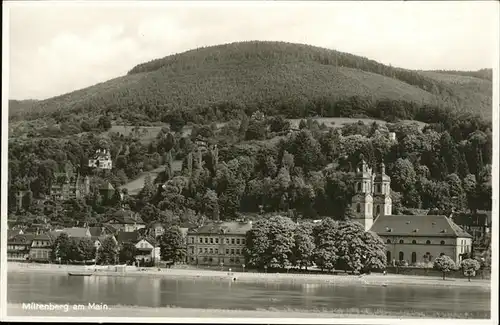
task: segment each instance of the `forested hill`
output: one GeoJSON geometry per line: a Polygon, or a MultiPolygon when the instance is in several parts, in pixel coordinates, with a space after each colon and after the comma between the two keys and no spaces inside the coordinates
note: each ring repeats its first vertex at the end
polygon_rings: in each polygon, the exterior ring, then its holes
{"type": "Polygon", "coordinates": [[[458,82],[451,82],[442,77],[444,73],[415,71],[387,66],[366,58],[336,51],[312,46],[279,42],[242,42],[197,49],[141,64],[131,69],[127,75],[63,95],[34,103],[34,105],[10,107],[11,120],[30,120],[51,117],[59,123],[79,125],[83,122],[93,124],[104,114],[109,115],[113,120],[131,124],[143,124],[160,121],[170,122],[174,119],[187,122],[202,123],[232,119],[241,116],[242,111],[249,114],[259,109],[268,115],[282,114],[293,119],[310,116],[341,117],[371,117],[389,120],[400,119],[414,119],[426,122],[434,122],[445,118],[443,111],[477,114],[489,120],[491,114],[492,83],[488,80],[459,75],[452,75],[458,82]]]}

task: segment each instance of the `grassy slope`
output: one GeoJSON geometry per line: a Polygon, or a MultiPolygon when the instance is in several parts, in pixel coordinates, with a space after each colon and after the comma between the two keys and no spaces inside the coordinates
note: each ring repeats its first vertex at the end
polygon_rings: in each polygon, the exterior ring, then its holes
{"type": "Polygon", "coordinates": [[[465,75],[459,75],[454,73],[434,72],[423,72],[421,73],[449,87],[453,92],[455,97],[459,98],[464,105],[472,107],[480,107],[487,116],[491,116],[492,104],[492,81],[486,79],[465,75]]]}
{"type": "MultiPolygon", "coordinates": [[[[305,45],[270,42],[245,42],[198,49],[156,60],[136,67],[127,75],[80,90],[38,102],[34,105],[38,111],[50,112],[60,110],[66,112],[100,114],[106,109],[113,108],[118,112],[127,110],[140,111],[140,105],[155,105],[165,112],[172,108],[190,109],[194,107],[209,105],[216,102],[226,101],[244,104],[259,102],[273,102],[303,97],[311,99],[323,96],[366,96],[374,98],[403,99],[420,103],[431,103],[436,101],[436,94],[431,93],[434,83],[441,92],[448,94],[450,84],[433,76],[412,71],[384,66],[368,59],[334,51],[305,45]]],[[[487,92],[488,84],[482,84],[479,88],[481,94],[469,100],[476,110],[485,111],[486,100],[482,98],[491,92],[491,82],[487,92]]],[[[459,90],[454,85],[452,89],[459,90]]]]}

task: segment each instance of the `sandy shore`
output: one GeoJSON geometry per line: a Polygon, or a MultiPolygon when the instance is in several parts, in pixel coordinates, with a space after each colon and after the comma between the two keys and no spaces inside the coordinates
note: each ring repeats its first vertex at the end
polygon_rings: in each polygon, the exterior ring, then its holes
{"type": "MultiPolygon", "coordinates": [[[[162,278],[177,279],[195,279],[218,280],[245,282],[261,282],[272,283],[276,282],[322,284],[351,284],[374,285],[390,286],[391,285],[414,285],[447,286],[479,287],[490,290],[491,286],[490,280],[485,280],[474,278],[469,282],[464,278],[452,278],[444,280],[440,277],[387,274],[388,275],[376,274],[366,275],[361,277],[349,275],[305,274],[262,273],[246,272],[233,272],[230,274],[226,271],[179,269],[174,268],[170,269],[145,268],[144,270],[139,270],[134,267],[129,267],[126,272],[103,271],[93,272],[94,276],[114,276],[162,278]]],[[[27,273],[38,272],[48,274],[55,274],[71,272],[83,272],[88,271],[88,267],[77,265],[31,264],[8,262],[8,273],[27,273]]]]}

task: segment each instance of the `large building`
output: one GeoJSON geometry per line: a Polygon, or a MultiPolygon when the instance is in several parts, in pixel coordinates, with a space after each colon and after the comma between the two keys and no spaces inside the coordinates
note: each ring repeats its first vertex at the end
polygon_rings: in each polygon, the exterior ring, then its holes
{"type": "Polygon", "coordinates": [[[50,194],[53,200],[60,200],[77,199],[82,198],[86,196],[90,193],[90,180],[88,176],[83,177],[79,173],[75,173],[72,166],[68,164],[65,168],[65,171],[60,173],[55,173],[54,178],[55,179],[52,183],[50,189],[50,194]]]}
{"type": "Polygon", "coordinates": [[[352,199],[353,219],[363,225],[366,231],[372,231],[378,234],[386,244],[386,253],[388,264],[397,261],[406,261],[410,264],[430,262],[435,258],[443,254],[449,256],[456,262],[460,262],[464,253],[470,253],[472,249],[472,236],[459,227],[450,217],[443,215],[392,215],[392,207],[390,181],[390,177],[385,174],[385,165],[381,164],[379,170],[374,172],[363,159],[357,168],[354,185],[355,194],[352,199]]]}
{"type": "Polygon", "coordinates": [[[370,230],[378,234],[386,244],[386,249],[387,263],[390,264],[396,261],[407,261],[409,265],[420,263],[432,262],[436,258],[442,255],[446,255],[452,258],[456,263],[460,262],[464,253],[471,253],[472,249],[472,236],[465,232],[448,217],[443,215],[386,215],[378,217],[370,230]]]}
{"type": "Polygon", "coordinates": [[[216,221],[205,225],[197,229],[188,231],[187,236],[187,261],[189,264],[204,265],[221,265],[232,266],[230,265],[240,266],[245,263],[243,252],[246,241],[246,234],[252,227],[251,221],[242,221],[220,222],[216,221]]]}

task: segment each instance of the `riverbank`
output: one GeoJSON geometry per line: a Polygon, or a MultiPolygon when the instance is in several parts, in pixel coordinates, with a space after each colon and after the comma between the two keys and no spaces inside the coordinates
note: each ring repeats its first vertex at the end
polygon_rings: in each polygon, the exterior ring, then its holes
{"type": "Polygon", "coordinates": [[[346,309],[324,310],[319,309],[313,310],[301,310],[285,308],[281,309],[235,310],[211,309],[168,307],[155,308],[151,307],[127,306],[107,306],[101,310],[92,309],[87,307],[75,311],[70,304],[67,312],[62,309],[55,311],[40,311],[28,310],[22,307],[22,304],[15,304],[9,303],[7,306],[7,316],[56,317],[96,317],[100,318],[113,317],[159,317],[182,318],[278,318],[282,319],[287,318],[293,319],[294,318],[403,318],[407,319],[416,318],[479,319],[485,319],[490,318],[490,312],[465,313],[430,312],[426,313],[414,311],[392,312],[380,309],[360,309],[356,308],[346,309]]]}
{"type": "MultiPolygon", "coordinates": [[[[443,286],[452,287],[456,286],[473,287],[479,287],[490,291],[491,281],[474,278],[469,282],[467,279],[451,278],[444,280],[439,277],[402,275],[392,274],[383,275],[381,274],[374,274],[361,276],[348,275],[273,273],[235,272],[195,269],[176,269],[140,268],[130,267],[123,271],[102,271],[93,272],[93,276],[139,277],[178,279],[198,279],[222,281],[279,283],[305,283],[312,284],[353,285],[351,284],[388,286],[395,285],[412,285],[443,286]]],[[[34,264],[8,262],[8,273],[27,273],[38,272],[48,274],[58,274],[70,272],[87,272],[94,269],[88,266],[76,265],[34,264]]]]}

